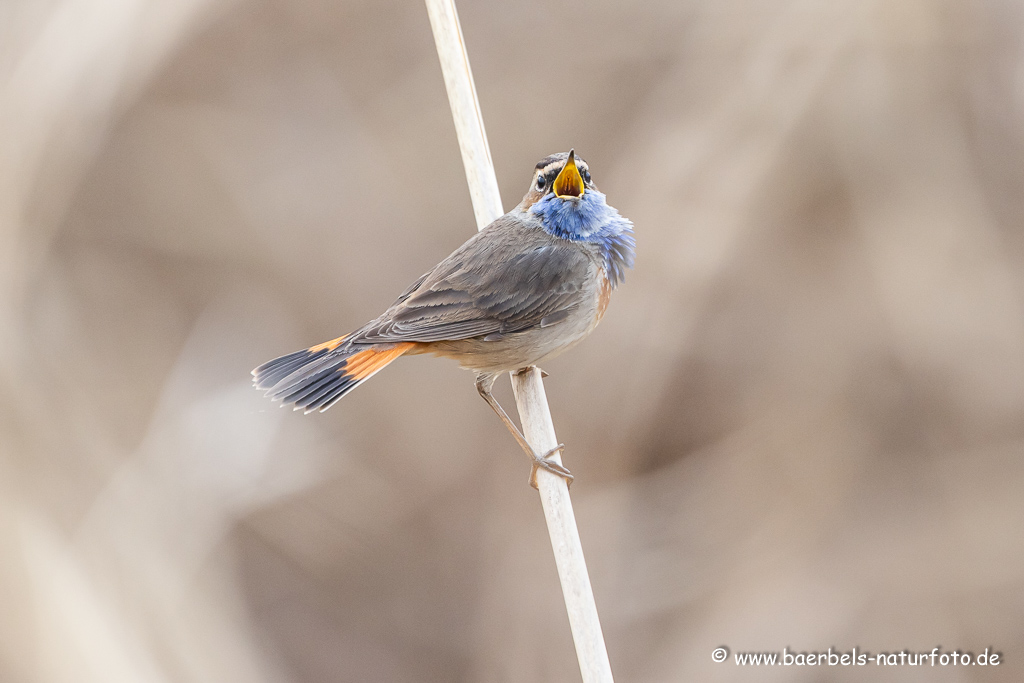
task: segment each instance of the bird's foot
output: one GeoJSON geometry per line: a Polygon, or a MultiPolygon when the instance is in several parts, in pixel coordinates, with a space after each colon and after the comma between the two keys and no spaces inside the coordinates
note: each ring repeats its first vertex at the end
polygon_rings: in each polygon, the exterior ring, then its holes
{"type": "Polygon", "coordinates": [[[534,461],[529,482],[533,488],[539,489],[537,481],[537,474],[539,469],[544,469],[565,479],[567,487],[571,487],[574,477],[568,469],[559,463],[550,459],[551,457],[565,448],[564,444],[560,444],[549,451],[542,456],[532,454],[534,461]]]}
{"type": "Polygon", "coordinates": [[[534,366],[527,366],[518,370],[513,374],[520,375],[527,373],[531,371],[536,367],[540,371],[542,379],[549,376],[549,374],[541,368],[534,366]]]}

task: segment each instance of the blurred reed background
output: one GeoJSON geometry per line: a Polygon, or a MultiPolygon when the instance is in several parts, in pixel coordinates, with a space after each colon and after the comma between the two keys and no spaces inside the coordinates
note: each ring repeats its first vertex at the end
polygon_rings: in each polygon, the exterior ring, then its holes
{"type": "MultiPolygon", "coordinates": [[[[0,672],[3,682],[174,682],[573,681],[579,676],[539,506],[523,455],[454,363],[421,358],[400,361],[322,416],[280,411],[250,388],[248,370],[268,358],[344,334],[380,312],[411,281],[473,234],[473,215],[425,10],[420,2],[297,0],[8,0],[0,9],[0,672]]],[[[459,7],[506,207],[520,200],[536,159],[573,146],[590,162],[598,185],[638,229],[638,262],[593,338],[546,368],[552,412],[576,481],[573,498],[618,681],[1018,681],[1024,679],[1024,235],[1024,6],[1017,2],[665,0],[645,3],[461,1],[459,7]],[[711,649],[752,650],[996,648],[1006,660],[998,669],[748,669],[711,662],[711,649]]]]}

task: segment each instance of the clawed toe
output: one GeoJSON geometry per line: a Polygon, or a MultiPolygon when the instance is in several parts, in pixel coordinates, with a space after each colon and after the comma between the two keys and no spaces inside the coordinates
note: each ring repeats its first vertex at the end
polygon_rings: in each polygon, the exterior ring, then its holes
{"type": "Polygon", "coordinates": [[[560,444],[549,451],[542,456],[533,455],[534,461],[530,477],[530,484],[533,488],[538,489],[537,476],[538,469],[544,469],[565,479],[568,487],[571,487],[574,477],[569,470],[559,463],[550,460],[551,457],[565,448],[564,444],[560,444]]]}

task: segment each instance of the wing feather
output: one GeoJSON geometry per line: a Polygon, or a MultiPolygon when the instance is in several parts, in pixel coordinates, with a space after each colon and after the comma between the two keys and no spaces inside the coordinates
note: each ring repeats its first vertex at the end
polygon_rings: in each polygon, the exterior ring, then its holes
{"type": "Polygon", "coordinates": [[[565,319],[578,304],[590,270],[596,266],[593,259],[581,245],[549,235],[537,227],[529,226],[510,216],[506,216],[476,235],[407,290],[385,314],[362,329],[357,335],[359,342],[431,342],[501,335],[522,331],[541,324],[550,325],[565,319]]]}

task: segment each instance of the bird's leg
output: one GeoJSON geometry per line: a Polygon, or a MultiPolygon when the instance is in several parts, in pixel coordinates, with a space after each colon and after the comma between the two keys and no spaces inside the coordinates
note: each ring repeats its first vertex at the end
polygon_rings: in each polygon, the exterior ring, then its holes
{"type": "Polygon", "coordinates": [[[533,462],[530,479],[531,486],[538,489],[537,478],[537,468],[542,468],[564,478],[570,486],[574,478],[570,471],[559,463],[552,461],[550,457],[564,448],[564,444],[560,444],[546,453],[542,456],[538,456],[526,439],[491,393],[491,389],[497,376],[489,373],[482,373],[477,376],[476,385],[478,392],[505,425],[520,446],[533,462]]]}

